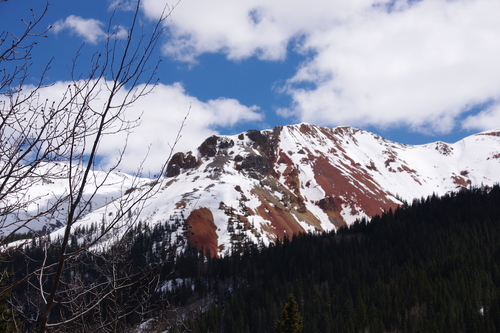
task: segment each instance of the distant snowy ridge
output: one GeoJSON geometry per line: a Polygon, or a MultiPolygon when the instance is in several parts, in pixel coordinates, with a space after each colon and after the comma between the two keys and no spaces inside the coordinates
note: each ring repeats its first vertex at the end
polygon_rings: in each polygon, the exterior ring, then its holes
{"type": "MultiPolygon", "coordinates": [[[[66,224],[69,188],[70,187],[68,179],[69,165],[65,163],[59,162],[57,163],[43,163],[39,166],[37,174],[20,193],[13,193],[6,196],[5,200],[0,203],[3,206],[13,205],[18,200],[25,200],[26,205],[6,217],[1,233],[6,234],[23,224],[20,232],[52,230],[60,228],[66,224]],[[58,201],[57,209],[51,210],[58,201]],[[42,213],[50,209],[50,213],[42,213]]],[[[130,188],[143,181],[133,176],[118,172],[92,171],[84,189],[80,212],[84,215],[107,205],[124,194],[130,188]]],[[[81,168],[77,166],[72,168],[81,168]]]]}

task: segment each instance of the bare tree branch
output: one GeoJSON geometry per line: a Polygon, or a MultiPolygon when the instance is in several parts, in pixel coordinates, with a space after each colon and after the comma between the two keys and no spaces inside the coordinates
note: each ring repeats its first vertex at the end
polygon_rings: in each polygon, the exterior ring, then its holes
{"type": "MultiPolygon", "coordinates": [[[[167,159],[159,168],[158,176],[148,184],[137,178],[132,184],[132,189],[115,200],[116,212],[111,218],[103,216],[102,229],[90,237],[85,238],[77,248],[71,238],[76,230],[75,226],[90,208],[93,198],[98,195],[112,173],[120,164],[127,145],[126,140],[116,162],[98,178],[96,174],[96,161],[100,155],[100,148],[105,139],[118,133],[130,134],[140,124],[140,120],[127,118],[127,111],[139,99],[152,92],[158,82],[157,73],[159,62],[151,59],[164,30],[164,21],[170,16],[176,5],[168,7],[147,33],[141,27],[139,18],[141,2],[137,0],[126,40],[118,39],[112,15],[108,24],[108,35],[102,52],[94,53],[87,73],[78,73],[76,69],[80,59],[80,52],[75,55],[70,72],[72,79],[58,101],[44,100],[45,77],[51,66],[51,62],[43,69],[36,85],[27,85],[26,80],[31,71],[31,59],[38,38],[45,38],[49,28],[38,30],[43,18],[49,9],[48,5],[39,17],[32,12],[32,21],[25,22],[25,30],[18,35],[8,32],[0,33],[0,65],[9,63],[8,69],[0,69],[0,246],[6,253],[16,251],[30,264],[25,272],[15,271],[16,280],[0,289],[0,295],[4,295],[24,285],[26,289],[24,297],[10,302],[40,333],[79,323],[91,313],[104,310],[103,303],[115,302],[114,316],[108,315],[115,325],[124,317],[133,312],[147,313],[140,304],[135,306],[119,304],[116,298],[120,290],[128,290],[139,283],[144,286],[131,295],[139,299],[157,287],[158,279],[145,271],[128,273],[122,257],[113,253],[106,241],[111,237],[119,237],[131,231],[140,211],[147,205],[147,201],[159,190],[167,164],[181,135],[187,116],[183,121],[167,159]],[[70,275],[94,259],[106,262],[98,277],[100,281],[89,285],[83,277],[70,275]],[[65,190],[57,195],[30,197],[29,189],[37,183],[66,181],[65,190]],[[34,227],[41,220],[51,222],[64,217],[64,231],[59,239],[49,239],[49,227],[41,232],[34,227]],[[31,231],[35,239],[12,243],[12,237],[20,231],[31,231]],[[30,257],[31,243],[43,249],[41,258],[30,257]],[[45,207],[38,207],[42,198],[45,203],[45,207]],[[31,309],[39,309],[35,316],[31,309]]],[[[99,327],[109,327],[109,318],[102,316],[99,327]]],[[[142,174],[142,163],[136,174],[142,174]]]]}

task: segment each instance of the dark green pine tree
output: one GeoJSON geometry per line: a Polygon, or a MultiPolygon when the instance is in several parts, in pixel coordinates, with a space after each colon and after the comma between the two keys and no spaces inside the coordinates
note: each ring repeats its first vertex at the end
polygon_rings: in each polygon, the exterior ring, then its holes
{"type": "Polygon", "coordinates": [[[275,324],[275,328],[277,333],[298,333],[302,330],[303,326],[303,320],[298,310],[298,305],[293,295],[294,294],[289,294],[289,299],[287,303],[284,308],[282,315],[282,320],[276,320],[275,324]]]}

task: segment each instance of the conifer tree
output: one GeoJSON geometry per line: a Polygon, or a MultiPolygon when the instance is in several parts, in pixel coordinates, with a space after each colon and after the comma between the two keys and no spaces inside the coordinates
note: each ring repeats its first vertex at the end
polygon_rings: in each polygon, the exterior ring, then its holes
{"type": "Polygon", "coordinates": [[[303,326],[303,320],[298,310],[298,305],[293,295],[294,294],[289,294],[289,299],[287,303],[284,308],[282,315],[282,320],[276,320],[275,324],[276,332],[279,333],[298,333],[302,330],[303,326]]]}

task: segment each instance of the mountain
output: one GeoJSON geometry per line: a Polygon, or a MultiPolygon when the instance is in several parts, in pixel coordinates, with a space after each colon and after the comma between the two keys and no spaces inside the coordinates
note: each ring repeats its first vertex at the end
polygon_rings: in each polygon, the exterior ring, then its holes
{"type": "MultiPolygon", "coordinates": [[[[17,187],[22,190],[17,193],[8,193],[0,204],[4,210],[13,210],[9,213],[2,211],[1,217],[2,221],[0,232],[5,235],[17,229],[21,232],[54,230],[64,226],[67,216],[66,208],[68,204],[70,166],[66,163],[58,162],[56,163],[41,163],[34,172],[34,176],[29,179],[23,179],[24,183],[17,187]],[[58,209],[52,209],[59,203],[58,209]],[[20,229],[20,225],[25,226],[20,229]]],[[[108,205],[122,196],[129,189],[137,185],[141,180],[133,176],[114,171],[109,172],[99,171],[94,171],[89,178],[82,194],[83,200],[76,214],[85,215],[108,205]]],[[[72,183],[77,184],[83,173],[81,166],[73,166],[72,183]]],[[[18,177],[11,177],[16,182],[18,177]]]]}
{"type": "Polygon", "coordinates": [[[416,146],[395,143],[372,133],[349,127],[326,128],[305,124],[301,124],[262,131],[253,130],[233,136],[213,136],[203,142],[196,153],[177,153],[171,161],[166,175],[171,178],[161,196],[164,204],[162,212],[184,213],[191,228],[189,240],[192,245],[217,253],[245,239],[259,242],[260,235],[265,242],[297,233],[329,230],[351,224],[358,218],[376,215],[402,204],[402,200],[409,201],[435,193],[439,195],[468,186],[491,185],[500,180],[500,131],[490,131],[468,137],[454,144],[439,142],[416,146]],[[239,229],[232,233],[231,218],[234,222],[239,229]]]}
{"type": "MultiPolygon", "coordinates": [[[[476,134],[452,144],[441,142],[413,146],[393,142],[369,132],[349,127],[325,128],[303,123],[261,131],[252,130],[233,136],[211,136],[200,145],[197,152],[180,152],[173,155],[160,188],[140,211],[134,211],[133,219],[150,225],[167,224],[177,240],[181,238],[191,245],[214,256],[230,251],[242,251],[251,244],[266,245],[279,238],[302,232],[326,231],[351,224],[358,218],[373,216],[395,208],[402,203],[433,194],[440,195],[471,186],[490,186],[500,181],[500,129],[476,134]]],[[[75,227],[96,223],[116,214],[119,208],[109,203],[85,215],[75,227]]],[[[128,188],[121,183],[121,190],[128,188]]]]}

